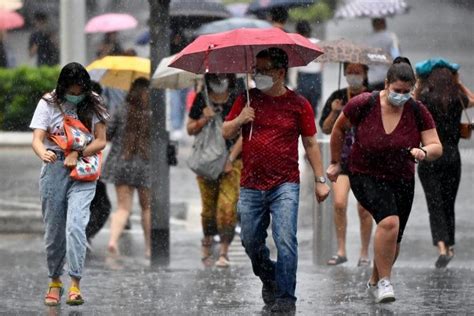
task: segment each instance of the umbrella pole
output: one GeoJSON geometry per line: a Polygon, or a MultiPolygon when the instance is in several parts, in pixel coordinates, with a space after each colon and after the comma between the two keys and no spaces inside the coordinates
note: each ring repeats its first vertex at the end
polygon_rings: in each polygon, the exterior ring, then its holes
{"type": "Polygon", "coordinates": [[[341,76],[342,66],[342,62],[340,62],[339,65],[339,69],[338,84],[338,90],[340,90],[341,82],[341,76]]]}
{"type": "MultiPolygon", "coordinates": [[[[249,86],[249,75],[250,74],[246,73],[246,107],[250,107],[250,103],[249,86]]],[[[251,126],[249,136],[249,141],[251,140],[253,131],[253,122],[251,122],[251,126]]],[[[245,50],[245,63],[247,67],[247,50],[245,50]]]]}

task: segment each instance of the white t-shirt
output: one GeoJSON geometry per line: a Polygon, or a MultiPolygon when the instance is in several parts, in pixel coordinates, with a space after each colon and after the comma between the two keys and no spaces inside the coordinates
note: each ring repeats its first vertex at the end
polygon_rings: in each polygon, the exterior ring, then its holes
{"type": "MultiPolygon", "coordinates": [[[[41,129],[47,131],[51,135],[57,135],[64,136],[63,121],[64,121],[62,112],[56,105],[49,103],[42,98],[38,103],[29,127],[32,129],[41,129]]],[[[61,106],[66,114],[78,119],[77,112],[77,106],[66,101],[61,106]]],[[[47,149],[61,150],[59,146],[47,137],[46,136],[43,143],[47,149]]],[[[94,125],[100,122],[99,118],[94,113],[92,120],[92,133],[94,136],[94,125]]]]}

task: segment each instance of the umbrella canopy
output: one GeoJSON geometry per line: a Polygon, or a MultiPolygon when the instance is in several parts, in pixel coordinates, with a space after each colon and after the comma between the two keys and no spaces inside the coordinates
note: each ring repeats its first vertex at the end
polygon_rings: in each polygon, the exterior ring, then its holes
{"type": "Polygon", "coordinates": [[[262,50],[272,47],[276,47],[284,50],[288,55],[289,63],[288,67],[301,66],[306,65],[323,53],[321,49],[304,37],[298,34],[287,33],[277,28],[259,29],[241,29],[209,35],[203,35],[199,37],[180,52],[169,66],[185,70],[196,73],[252,73],[256,63],[255,56],[262,50]]]}
{"type": "Polygon", "coordinates": [[[286,8],[287,9],[295,7],[308,6],[313,4],[318,1],[312,0],[253,0],[248,7],[247,12],[254,14],[258,14],[264,11],[268,11],[276,7],[286,8]]]}
{"type": "Polygon", "coordinates": [[[273,26],[268,22],[263,20],[248,18],[241,18],[236,17],[232,18],[226,19],[205,24],[196,30],[195,34],[198,35],[212,34],[214,33],[228,31],[241,28],[270,28],[273,26]]]}
{"type": "Polygon", "coordinates": [[[170,5],[170,15],[171,19],[174,23],[182,21],[183,25],[180,25],[184,28],[188,26],[186,24],[190,23],[196,25],[222,19],[231,17],[230,13],[225,6],[225,5],[218,1],[206,0],[171,0],[170,5]]]}
{"type": "Polygon", "coordinates": [[[0,9],[0,30],[8,30],[18,28],[23,26],[24,25],[24,21],[23,17],[19,14],[13,11],[4,10],[0,9]]]}
{"type": "Polygon", "coordinates": [[[344,38],[330,41],[322,41],[317,44],[324,50],[324,54],[316,59],[316,61],[323,62],[339,62],[343,63],[345,62],[363,64],[367,65],[379,63],[391,63],[392,59],[390,55],[385,53],[382,48],[374,48],[367,46],[358,44],[357,44],[344,38]]]}
{"type": "Polygon", "coordinates": [[[22,8],[23,4],[21,0],[0,0],[0,10],[8,10],[13,11],[22,8]]]}
{"type": "Polygon", "coordinates": [[[132,16],[128,14],[122,14],[110,13],[97,16],[88,21],[85,27],[85,33],[104,33],[120,31],[122,30],[135,28],[138,23],[136,19],[132,16]]]}
{"type": "Polygon", "coordinates": [[[392,16],[399,14],[403,14],[409,12],[409,7],[404,0],[346,0],[344,5],[338,8],[334,16],[336,19],[357,18],[380,18],[392,16]]]}
{"type": "Polygon", "coordinates": [[[104,86],[124,90],[129,90],[132,82],[139,77],[149,78],[151,65],[149,59],[133,56],[108,56],[95,61],[86,67],[91,77],[91,79],[99,82],[104,86]]]}
{"type": "Polygon", "coordinates": [[[170,62],[174,59],[176,55],[173,55],[162,59],[152,77],[152,85],[157,88],[166,89],[181,89],[193,86],[199,78],[203,77],[190,72],[175,68],[169,67],[170,62]]]}

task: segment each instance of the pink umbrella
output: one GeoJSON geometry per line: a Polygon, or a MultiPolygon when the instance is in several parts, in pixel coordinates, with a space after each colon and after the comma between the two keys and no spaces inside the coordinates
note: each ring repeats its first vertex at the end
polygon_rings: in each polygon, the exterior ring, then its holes
{"type": "Polygon", "coordinates": [[[178,68],[195,73],[251,73],[255,65],[255,57],[259,51],[272,47],[282,48],[288,55],[288,67],[305,66],[324,52],[320,48],[301,35],[293,33],[287,33],[277,28],[266,28],[262,29],[250,28],[243,28],[225,32],[200,36],[181,51],[171,63],[170,67],[178,68]]]}
{"type": "Polygon", "coordinates": [[[110,13],[97,16],[88,21],[85,27],[85,33],[105,33],[118,31],[127,29],[131,29],[136,27],[138,23],[136,19],[132,16],[128,14],[122,14],[110,13]]]}
{"type": "Polygon", "coordinates": [[[23,17],[19,14],[13,11],[1,10],[0,8],[0,30],[6,30],[18,28],[23,26],[24,25],[24,21],[23,17]]]}

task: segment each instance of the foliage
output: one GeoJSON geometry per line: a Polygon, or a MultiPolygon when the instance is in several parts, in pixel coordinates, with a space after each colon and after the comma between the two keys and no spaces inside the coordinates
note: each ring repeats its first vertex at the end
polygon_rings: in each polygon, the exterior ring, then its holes
{"type": "Polygon", "coordinates": [[[38,68],[20,67],[13,69],[8,69],[0,68],[0,127],[2,130],[19,131],[27,131],[28,127],[37,104],[43,94],[55,88],[60,69],[57,67],[44,67],[38,68]]]}
{"type": "Polygon", "coordinates": [[[310,22],[316,22],[320,23],[332,18],[334,13],[331,4],[333,3],[330,1],[320,1],[308,7],[300,8],[294,8],[289,11],[289,20],[295,22],[301,20],[306,20],[310,22]]]}

